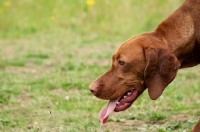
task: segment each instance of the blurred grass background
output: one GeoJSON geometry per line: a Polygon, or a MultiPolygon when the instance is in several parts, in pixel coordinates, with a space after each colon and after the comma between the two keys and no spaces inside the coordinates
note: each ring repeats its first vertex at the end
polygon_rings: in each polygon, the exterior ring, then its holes
{"type": "Polygon", "coordinates": [[[174,2],[172,0],[166,1],[161,1],[157,0],[150,2],[147,0],[138,1],[134,0],[127,0],[126,2],[118,0],[114,1],[106,0],[108,1],[95,1],[95,5],[88,5],[85,0],[72,0],[74,1],[66,0],[49,1],[43,0],[22,0],[18,1],[1,1],[0,11],[1,15],[0,17],[1,21],[0,26],[0,34],[2,38],[6,38],[11,37],[18,38],[40,32],[51,31],[60,31],[65,33],[85,36],[85,35],[96,34],[103,36],[105,36],[105,33],[116,36],[120,36],[125,33],[128,37],[134,34],[143,31],[151,30],[159,23],[161,19],[168,15],[169,13],[177,8],[177,6],[181,4],[183,0],[181,0],[174,2]],[[166,4],[168,3],[172,3],[174,4],[166,4]]]}
{"type": "Polygon", "coordinates": [[[89,92],[88,85],[101,74],[109,68],[111,61],[111,55],[122,42],[134,35],[144,32],[152,30],[165,18],[181,5],[184,0],[128,0],[124,1],[120,0],[60,0],[53,1],[47,0],[0,0],[0,104],[0,131],[6,132],[39,131],[45,132],[48,131],[63,132],[67,131],[72,132],[76,131],[107,132],[135,131],[152,132],[190,131],[200,115],[199,107],[200,99],[199,91],[200,81],[197,79],[200,77],[199,66],[189,69],[181,70],[175,79],[165,91],[161,98],[155,101],[151,101],[146,92],[127,110],[123,112],[113,114],[106,125],[101,126],[98,120],[98,113],[103,105],[107,102],[96,98],[89,92]]]}

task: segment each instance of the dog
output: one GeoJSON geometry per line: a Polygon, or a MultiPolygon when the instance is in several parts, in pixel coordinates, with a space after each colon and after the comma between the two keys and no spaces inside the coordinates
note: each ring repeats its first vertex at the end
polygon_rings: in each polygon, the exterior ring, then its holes
{"type": "MultiPolygon", "coordinates": [[[[144,90],[148,89],[149,96],[153,100],[157,99],[163,92],[166,87],[174,80],[179,69],[184,68],[195,66],[200,63],[200,0],[185,0],[184,3],[167,18],[160,23],[153,31],[143,33],[137,36],[134,36],[128,40],[121,44],[121,45],[113,55],[112,58],[112,64],[108,71],[106,72],[93,82],[89,87],[90,91],[98,98],[103,99],[110,100],[108,104],[102,109],[99,115],[100,121],[103,123],[105,123],[109,115],[115,110],[116,112],[125,110],[130,107],[133,102],[142,94],[144,90]]],[[[197,127],[194,127],[193,132],[200,132],[198,122],[197,127]]]]}

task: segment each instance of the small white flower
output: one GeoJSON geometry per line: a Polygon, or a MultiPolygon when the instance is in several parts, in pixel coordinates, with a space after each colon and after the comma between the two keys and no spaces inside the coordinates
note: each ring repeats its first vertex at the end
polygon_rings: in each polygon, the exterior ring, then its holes
{"type": "Polygon", "coordinates": [[[69,96],[65,96],[65,99],[68,100],[69,100],[69,96]]]}

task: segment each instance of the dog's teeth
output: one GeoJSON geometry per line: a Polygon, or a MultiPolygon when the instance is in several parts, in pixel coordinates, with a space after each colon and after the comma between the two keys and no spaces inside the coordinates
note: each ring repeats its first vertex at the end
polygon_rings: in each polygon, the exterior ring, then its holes
{"type": "Polygon", "coordinates": [[[119,103],[120,102],[115,103],[118,105],[119,103]]]}
{"type": "Polygon", "coordinates": [[[126,97],[128,96],[124,96],[124,100],[126,97]]]}
{"type": "Polygon", "coordinates": [[[132,92],[128,92],[127,95],[130,95],[131,93],[132,92]]]}

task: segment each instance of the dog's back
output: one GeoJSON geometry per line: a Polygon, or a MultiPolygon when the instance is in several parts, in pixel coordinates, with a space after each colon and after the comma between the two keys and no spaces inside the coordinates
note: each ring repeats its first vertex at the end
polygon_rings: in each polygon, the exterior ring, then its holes
{"type": "Polygon", "coordinates": [[[191,14],[194,16],[192,16],[194,21],[195,32],[196,38],[197,36],[198,43],[200,46],[200,0],[186,0],[184,6],[185,6],[189,9],[191,10],[191,14]]]}

